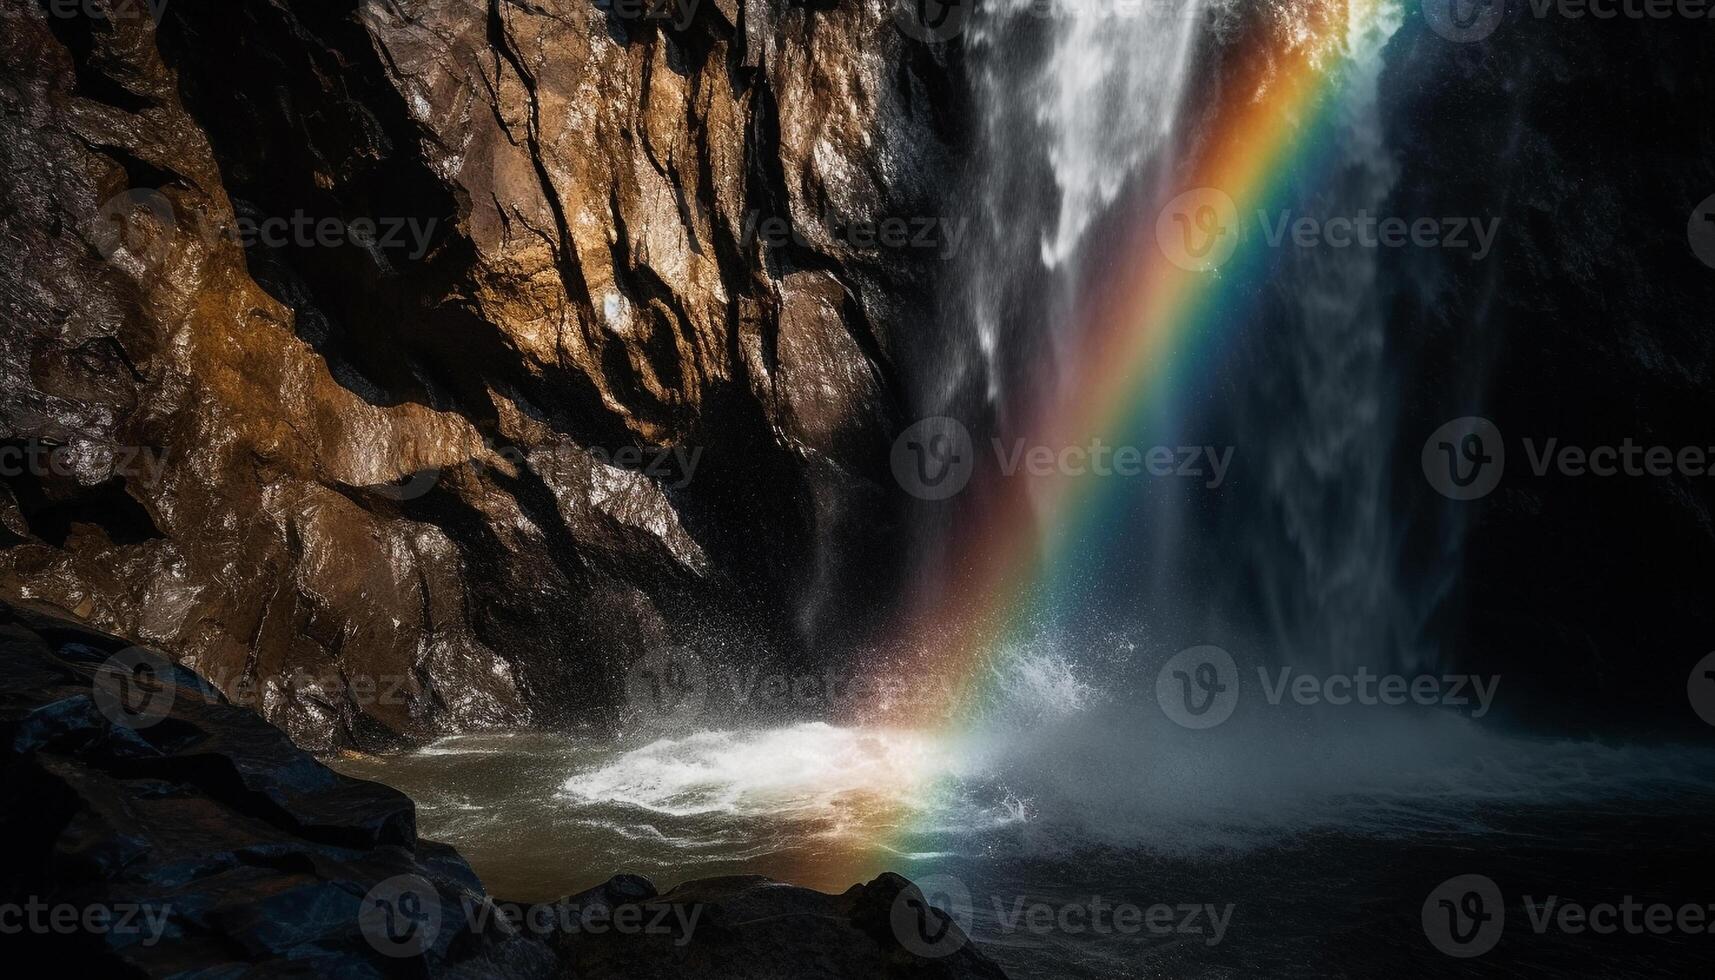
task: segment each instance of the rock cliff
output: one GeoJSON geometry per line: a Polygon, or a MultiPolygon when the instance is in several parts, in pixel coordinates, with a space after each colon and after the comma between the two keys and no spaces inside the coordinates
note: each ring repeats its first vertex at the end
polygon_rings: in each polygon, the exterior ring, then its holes
{"type": "Polygon", "coordinates": [[[459,727],[607,725],[626,666],[670,640],[789,664],[850,655],[884,605],[898,503],[886,477],[886,449],[901,414],[898,351],[935,311],[923,262],[852,230],[891,217],[941,213],[954,157],[957,48],[911,42],[880,4],[705,0],[664,7],[579,0],[403,0],[40,4],[4,0],[9,39],[0,55],[0,229],[11,259],[0,272],[0,446],[16,461],[0,486],[0,595],[50,603],[123,635],[162,647],[310,747],[384,746],[459,727]]]}

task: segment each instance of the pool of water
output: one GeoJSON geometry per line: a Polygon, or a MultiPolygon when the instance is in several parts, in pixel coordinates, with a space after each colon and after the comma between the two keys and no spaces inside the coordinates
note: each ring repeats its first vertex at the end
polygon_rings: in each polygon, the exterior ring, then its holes
{"type": "Polygon", "coordinates": [[[813,721],[742,730],[708,730],[632,743],[593,744],[542,733],[450,737],[406,756],[334,759],[336,769],[396,786],[418,802],[421,833],[458,846],[493,894],[512,900],[545,900],[577,891],[622,871],[649,875],[663,889],[694,877],[753,872],[833,892],[889,869],[920,881],[1014,977],[1360,975],[1393,969],[1434,972],[1468,962],[1503,974],[1661,976],[1715,950],[1707,932],[1653,935],[1535,932],[1526,902],[1622,902],[1715,903],[1715,880],[1706,854],[1715,836],[1715,753],[1692,747],[1626,746],[1502,737],[1452,716],[1341,718],[1333,728],[1306,717],[1207,733],[1155,726],[1127,714],[1093,712],[1070,724],[1008,725],[949,732],[848,728],[813,721]],[[1505,941],[1479,960],[1449,960],[1426,938],[1423,905],[1442,882],[1471,873],[1496,881],[1508,912],[1505,941]],[[1112,917],[1121,906],[1154,913],[1156,927],[1127,930],[1112,917]]]}

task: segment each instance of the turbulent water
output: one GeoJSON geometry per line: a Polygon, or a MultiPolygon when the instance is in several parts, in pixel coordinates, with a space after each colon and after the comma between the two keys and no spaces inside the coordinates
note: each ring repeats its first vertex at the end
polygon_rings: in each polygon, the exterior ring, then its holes
{"type": "MultiPolygon", "coordinates": [[[[1587,886],[1606,877],[1589,869],[1610,861],[1625,888],[1642,894],[1674,877],[1685,839],[1708,832],[1715,758],[1706,752],[1508,737],[1446,712],[1401,715],[1396,707],[1240,710],[1219,730],[1189,732],[1132,699],[1103,697],[1065,673],[1065,664],[1021,655],[994,715],[958,731],[865,730],[805,721],[773,728],[709,729],[632,745],[593,745],[547,734],[454,737],[406,757],[342,759],[343,772],[394,784],[417,800],[422,833],[457,845],[494,894],[533,901],[570,893],[622,871],[648,874],[661,884],[726,873],[760,873],[836,892],[887,869],[924,881],[954,882],[972,898],[954,912],[1014,977],[1294,975],[1296,963],[1320,975],[1390,962],[1390,942],[1425,950],[1415,921],[1403,927],[1384,902],[1413,908],[1430,887],[1453,874],[1475,871],[1564,887],[1573,860],[1587,886]],[[1009,927],[1009,904],[1025,899],[1044,902],[1231,903],[1232,916],[1218,945],[1127,935],[1067,935],[1009,927]],[[1377,926],[1369,946],[1344,944],[1338,915],[1377,926]],[[1616,833],[1657,842],[1609,856],[1616,833]]],[[[1532,958],[1577,973],[1603,960],[1555,947],[1532,958]]]]}

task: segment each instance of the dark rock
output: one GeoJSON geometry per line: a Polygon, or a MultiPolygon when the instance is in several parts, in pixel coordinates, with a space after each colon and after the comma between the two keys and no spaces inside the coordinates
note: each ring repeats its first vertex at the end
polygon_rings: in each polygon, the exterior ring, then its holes
{"type": "Polygon", "coordinates": [[[97,675],[112,656],[145,655],[124,641],[28,611],[0,605],[0,786],[0,826],[9,850],[0,881],[0,904],[110,909],[116,927],[107,932],[26,930],[8,938],[8,948],[29,949],[69,969],[160,976],[197,972],[384,976],[435,973],[525,977],[556,975],[553,956],[542,944],[495,929],[470,928],[461,910],[487,905],[479,880],[451,848],[416,838],[414,804],[396,790],[334,774],[249,710],[230,703],[194,673],[153,656],[158,681],[131,703],[137,712],[119,715],[97,675]],[[360,915],[367,895],[398,875],[441,906],[440,931],[421,956],[397,959],[370,945],[360,915]]]}
{"type": "MultiPolygon", "coordinates": [[[[660,922],[663,928],[628,932],[583,930],[556,935],[553,943],[577,976],[597,978],[705,978],[712,980],[802,980],[806,978],[1004,978],[1004,973],[970,942],[957,923],[936,911],[937,942],[926,956],[905,947],[898,933],[907,919],[897,914],[905,900],[922,897],[907,879],[886,872],[873,881],[833,896],[755,876],[731,876],[689,882],[657,897],[636,900],[642,923],[660,922]]],[[[613,895],[614,881],[565,901],[573,907],[613,895]]]]}
{"type": "Polygon", "coordinates": [[[7,938],[7,951],[52,958],[61,968],[104,975],[235,975],[550,977],[1001,977],[981,954],[963,942],[945,958],[924,959],[901,949],[889,930],[889,908],[907,882],[891,874],[835,897],[750,877],[691,882],[660,896],[649,879],[627,873],[562,902],[575,910],[679,909],[690,929],[598,934],[552,928],[537,936],[509,920],[454,848],[417,838],[413,803],[395,790],[335,773],[292,745],[285,735],[190,671],[115,638],[35,611],[0,604],[0,828],[9,856],[0,869],[0,905],[45,909],[108,910],[115,928],[26,929],[7,938]],[[110,667],[138,658],[154,673],[127,673],[136,688],[118,686],[110,667]],[[409,929],[411,918],[436,924],[432,934],[409,929]]]}

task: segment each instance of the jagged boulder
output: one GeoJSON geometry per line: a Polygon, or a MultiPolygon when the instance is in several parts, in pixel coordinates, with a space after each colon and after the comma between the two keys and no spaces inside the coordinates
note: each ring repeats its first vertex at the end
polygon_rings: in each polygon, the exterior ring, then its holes
{"type": "Polygon", "coordinates": [[[314,975],[319,976],[837,978],[999,978],[1003,976],[943,915],[922,907],[945,946],[919,956],[901,943],[897,908],[912,896],[908,881],[890,874],[835,897],[750,876],[691,882],[660,895],[648,880],[624,873],[593,889],[539,907],[545,918],[491,897],[453,848],[417,837],[414,804],[395,790],[334,773],[245,707],[233,705],[197,674],[126,642],[50,616],[0,603],[0,828],[7,854],[0,866],[0,905],[7,906],[7,950],[95,975],[314,975]]]}

